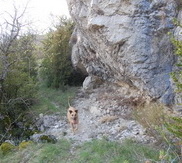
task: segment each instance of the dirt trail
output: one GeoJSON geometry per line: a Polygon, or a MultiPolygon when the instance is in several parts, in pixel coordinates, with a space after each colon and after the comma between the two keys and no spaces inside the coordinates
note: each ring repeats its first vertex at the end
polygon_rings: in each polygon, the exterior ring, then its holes
{"type": "Polygon", "coordinates": [[[135,139],[144,143],[149,143],[155,140],[151,137],[147,136],[144,128],[134,120],[126,118],[130,111],[124,106],[118,106],[115,100],[111,99],[112,100],[106,100],[100,99],[100,95],[102,88],[98,88],[90,94],[84,94],[81,90],[76,97],[71,105],[79,110],[79,127],[75,134],[73,134],[67,121],[66,117],[62,117],[61,119],[54,121],[44,133],[54,135],[58,139],[65,138],[71,140],[77,144],[94,139],[100,139],[104,137],[108,138],[109,140],[113,140],[122,141],[123,139],[130,138],[135,139]]]}

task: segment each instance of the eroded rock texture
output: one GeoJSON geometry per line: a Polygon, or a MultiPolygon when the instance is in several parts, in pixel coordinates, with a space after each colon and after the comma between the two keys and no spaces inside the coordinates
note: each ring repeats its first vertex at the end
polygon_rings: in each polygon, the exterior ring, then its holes
{"type": "Polygon", "coordinates": [[[85,73],[88,73],[89,76],[97,76],[105,81],[111,82],[128,89],[134,89],[142,95],[150,97],[152,99],[158,99],[163,103],[168,105],[172,103],[174,97],[169,74],[172,70],[175,62],[175,58],[172,45],[171,45],[169,36],[166,34],[169,32],[174,32],[176,28],[172,22],[173,18],[179,17],[179,3],[177,4],[176,0],[97,0],[67,0],[70,12],[71,15],[76,24],[76,28],[72,36],[71,42],[73,46],[72,59],[74,66],[80,69],[85,73]]]}

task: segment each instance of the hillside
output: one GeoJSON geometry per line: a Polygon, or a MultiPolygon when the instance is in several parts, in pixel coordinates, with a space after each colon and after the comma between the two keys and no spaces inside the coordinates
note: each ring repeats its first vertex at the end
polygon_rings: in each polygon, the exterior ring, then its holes
{"type": "MultiPolygon", "coordinates": [[[[54,142],[41,142],[23,146],[19,145],[12,152],[5,154],[0,153],[1,158],[0,162],[5,163],[9,162],[16,163],[24,162],[31,163],[39,162],[56,163],[68,163],[89,162],[87,163],[98,162],[135,163],[151,162],[155,161],[160,162],[166,161],[171,162],[172,160],[179,161],[179,159],[172,147],[168,149],[163,148],[168,146],[164,140],[166,138],[160,136],[156,131],[155,128],[144,128],[142,123],[137,123],[136,118],[137,112],[133,112],[133,102],[137,99],[126,99],[118,97],[119,90],[117,90],[113,87],[108,87],[107,89],[102,86],[101,87],[94,89],[90,93],[84,92],[79,88],[74,99],[72,99],[71,105],[79,110],[79,128],[77,132],[73,134],[66,118],[66,110],[63,106],[62,100],[58,103],[57,99],[64,99],[61,95],[57,95],[58,91],[53,94],[49,88],[52,97],[48,97],[47,102],[47,107],[48,103],[53,104],[52,109],[47,112],[42,110],[37,121],[37,123],[43,132],[36,133],[32,136],[34,141],[38,135],[45,135],[54,137],[58,141],[54,142]]],[[[161,116],[157,110],[157,115],[155,112],[157,108],[150,108],[153,114],[148,117],[152,117],[155,123],[160,123],[161,116]]],[[[152,125],[154,125],[150,118],[146,121],[152,125]]]]}

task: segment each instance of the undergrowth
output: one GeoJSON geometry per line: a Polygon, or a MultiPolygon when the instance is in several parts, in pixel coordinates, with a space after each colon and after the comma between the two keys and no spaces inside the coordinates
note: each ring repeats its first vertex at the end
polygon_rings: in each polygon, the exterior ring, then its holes
{"type": "Polygon", "coordinates": [[[78,160],[74,161],[74,163],[86,162],[89,163],[104,163],[102,162],[111,163],[122,163],[126,162],[131,163],[139,163],[144,162],[148,160],[152,160],[155,161],[159,160],[159,151],[148,146],[140,144],[131,140],[126,140],[124,143],[120,144],[121,143],[106,141],[108,140],[104,139],[102,140],[94,140],[91,142],[85,143],[79,150],[79,155],[78,160]]]}
{"type": "Polygon", "coordinates": [[[37,114],[43,113],[46,114],[52,114],[57,112],[61,112],[59,113],[64,116],[66,113],[68,106],[68,98],[69,96],[70,100],[75,96],[76,92],[78,89],[78,87],[67,87],[66,90],[56,89],[49,88],[42,86],[40,86],[39,91],[38,99],[37,104],[31,109],[37,114]]]}
{"type": "Polygon", "coordinates": [[[107,139],[100,140],[94,140],[90,142],[87,142],[81,145],[73,146],[71,142],[66,140],[61,140],[55,144],[48,143],[40,144],[33,144],[29,146],[25,149],[14,151],[6,155],[0,154],[0,162],[3,163],[25,163],[23,162],[30,163],[104,163],[102,162],[111,163],[143,163],[147,161],[155,162],[160,161],[160,151],[157,149],[130,140],[126,140],[126,141],[122,143],[107,141],[107,139]]]}
{"type": "Polygon", "coordinates": [[[133,112],[133,118],[137,121],[145,128],[146,128],[147,134],[155,138],[155,145],[159,147],[165,147],[160,151],[161,155],[160,157],[165,161],[171,163],[171,162],[182,161],[181,155],[182,153],[181,148],[182,150],[181,141],[181,137],[180,139],[182,126],[182,120],[172,116],[174,116],[174,115],[168,111],[165,107],[160,104],[156,103],[149,103],[151,104],[147,104],[140,106],[136,107],[134,111],[133,112]],[[172,158],[169,154],[171,152],[173,156],[172,158]]]}
{"type": "Polygon", "coordinates": [[[8,155],[2,155],[4,154],[0,153],[0,162],[3,163],[25,163],[55,163],[66,162],[70,155],[69,152],[70,148],[70,144],[69,142],[65,140],[62,140],[55,144],[48,143],[40,144],[33,144],[29,146],[25,149],[18,150],[7,154],[8,155]]]}

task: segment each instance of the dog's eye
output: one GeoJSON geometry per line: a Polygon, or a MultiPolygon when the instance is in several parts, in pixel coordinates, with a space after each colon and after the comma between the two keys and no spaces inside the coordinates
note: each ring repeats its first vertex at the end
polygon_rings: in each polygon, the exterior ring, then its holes
{"type": "Polygon", "coordinates": [[[78,111],[79,110],[75,110],[76,114],[78,111]]]}
{"type": "Polygon", "coordinates": [[[69,110],[70,115],[72,112],[72,110],[69,110]]]}

